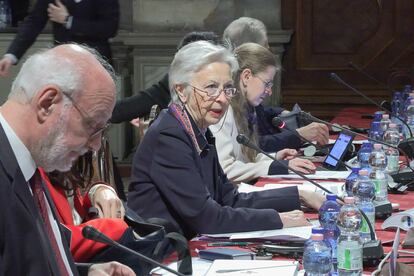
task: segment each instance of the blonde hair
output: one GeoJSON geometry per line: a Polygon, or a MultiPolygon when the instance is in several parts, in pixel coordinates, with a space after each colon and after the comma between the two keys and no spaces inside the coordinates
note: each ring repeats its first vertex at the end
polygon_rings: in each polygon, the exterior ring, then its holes
{"type": "MultiPolygon", "coordinates": [[[[240,77],[243,70],[250,69],[253,75],[266,71],[269,66],[275,66],[277,69],[277,62],[276,58],[267,48],[255,43],[245,43],[235,49],[235,55],[239,64],[239,69],[235,77],[235,82],[238,87],[239,93],[232,99],[231,103],[234,113],[235,122],[239,133],[243,133],[248,136],[250,140],[256,145],[258,140],[257,123],[248,121],[249,115],[255,116],[254,108],[247,101],[245,94],[240,86],[240,77]]],[[[257,154],[255,150],[249,148],[242,145],[242,152],[248,160],[250,162],[254,162],[257,154]]]]}

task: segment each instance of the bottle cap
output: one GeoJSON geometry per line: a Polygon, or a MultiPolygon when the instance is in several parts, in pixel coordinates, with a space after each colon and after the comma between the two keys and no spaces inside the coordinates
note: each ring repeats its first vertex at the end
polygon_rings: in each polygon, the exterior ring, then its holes
{"type": "Polygon", "coordinates": [[[335,194],[327,194],[326,197],[327,200],[335,201],[337,199],[337,195],[335,194]]]}
{"type": "Polygon", "coordinates": [[[380,144],[374,144],[374,149],[378,150],[382,148],[382,145],[380,144]]]}
{"type": "Polygon", "coordinates": [[[324,228],[320,227],[313,227],[312,230],[312,234],[323,234],[324,232],[324,228]]]}
{"type": "Polygon", "coordinates": [[[359,170],[359,175],[362,176],[368,176],[368,170],[364,169],[360,169],[362,170],[359,170]]]}
{"type": "Polygon", "coordinates": [[[389,119],[389,114],[383,114],[383,119],[389,119]]]}
{"type": "Polygon", "coordinates": [[[323,234],[312,234],[311,237],[312,240],[322,241],[324,237],[323,238],[323,234]]]}
{"type": "Polygon", "coordinates": [[[344,200],[345,203],[348,204],[353,204],[355,201],[354,197],[345,197],[344,200]]]}

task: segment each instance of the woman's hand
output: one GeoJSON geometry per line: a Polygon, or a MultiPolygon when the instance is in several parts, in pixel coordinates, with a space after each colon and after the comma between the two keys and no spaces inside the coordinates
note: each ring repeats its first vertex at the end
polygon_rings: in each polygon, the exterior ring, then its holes
{"type": "Polygon", "coordinates": [[[294,211],[279,213],[279,215],[283,224],[283,228],[295,227],[302,226],[309,226],[311,225],[305,217],[303,212],[299,210],[292,210],[294,211]]]}
{"type": "Polygon", "coordinates": [[[298,158],[294,158],[288,162],[288,166],[295,170],[305,174],[314,173],[314,172],[316,169],[315,165],[310,161],[305,159],[298,158]]]}
{"type": "Polygon", "coordinates": [[[326,199],[326,196],[323,195],[319,193],[311,191],[303,190],[299,188],[298,190],[299,196],[301,203],[307,206],[308,207],[318,210],[326,199]]]}
{"type": "Polygon", "coordinates": [[[297,155],[297,151],[294,149],[284,149],[277,152],[275,158],[278,160],[288,160],[292,159],[297,155]]]}
{"type": "Polygon", "coordinates": [[[125,214],[125,210],[122,202],[114,191],[106,186],[102,185],[101,187],[97,188],[91,200],[92,205],[98,209],[100,219],[101,218],[118,218],[123,219],[125,214]]]}

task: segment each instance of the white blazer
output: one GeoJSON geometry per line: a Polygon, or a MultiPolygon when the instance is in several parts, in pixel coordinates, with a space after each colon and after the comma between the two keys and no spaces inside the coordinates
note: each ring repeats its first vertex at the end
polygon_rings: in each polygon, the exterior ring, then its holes
{"type": "Polygon", "coordinates": [[[237,127],[235,122],[233,108],[229,106],[228,111],[218,123],[209,127],[216,139],[216,147],[220,163],[229,180],[235,183],[248,182],[259,177],[268,175],[269,168],[273,160],[260,153],[256,155],[255,162],[248,162],[246,157],[242,152],[240,144],[236,140],[238,133],[237,127]]]}

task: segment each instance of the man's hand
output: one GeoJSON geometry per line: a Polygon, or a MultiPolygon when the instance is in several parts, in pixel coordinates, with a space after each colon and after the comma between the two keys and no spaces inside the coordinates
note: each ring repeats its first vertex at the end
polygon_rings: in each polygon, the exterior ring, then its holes
{"type": "Polygon", "coordinates": [[[314,122],[306,126],[296,129],[296,130],[299,134],[301,136],[308,140],[312,141],[316,141],[318,145],[324,145],[329,143],[329,131],[328,127],[324,124],[314,122]]]}
{"type": "Polygon", "coordinates": [[[298,189],[299,196],[301,203],[302,203],[308,207],[318,210],[326,199],[326,196],[322,195],[322,194],[310,191],[298,189]]]}
{"type": "Polygon", "coordinates": [[[305,217],[303,212],[299,210],[292,210],[294,211],[279,213],[279,215],[283,224],[283,228],[296,227],[303,226],[307,226],[311,225],[307,220],[305,217]]]}
{"type": "Polygon", "coordinates": [[[284,149],[277,152],[275,158],[278,160],[288,160],[292,159],[297,155],[297,151],[294,149],[284,149]]]}
{"type": "Polygon", "coordinates": [[[88,276],[134,276],[136,275],[132,269],[120,263],[116,262],[112,262],[99,264],[95,264],[90,267],[88,272],[88,276]]]}
{"type": "Polygon", "coordinates": [[[123,219],[125,212],[122,202],[114,191],[106,186],[102,185],[101,187],[97,188],[91,200],[92,205],[98,209],[100,219],[101,218],[118,218],[123,219]]]}
{"type": "Polygon", "coordinates": [[[0,60],[0,76],[5,77],[9,75],[10,68],[13,64],[13,62],[11,58],[6,56],[0,60]]]}
{"type": "Polygon", "coordinates": [[[51,3],[49,5],[47,10],[48,12],[49,19],[54,22],[62,24],[66,24],[67,19],[69,16],[69,14],[67,8],[62,4],[60,0],[55,0],[55,4],[51,3]]]}
{"type": "Polygon", "coordinates": [[[315,165],[310,161],[305,159],[298,158],[294,158],[288,162],[288,166],[295,170],[305,174],[313,173],[316,169],[315,165]]]}

